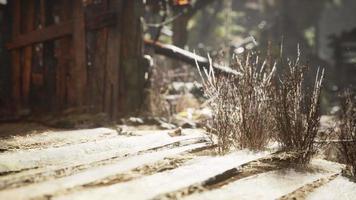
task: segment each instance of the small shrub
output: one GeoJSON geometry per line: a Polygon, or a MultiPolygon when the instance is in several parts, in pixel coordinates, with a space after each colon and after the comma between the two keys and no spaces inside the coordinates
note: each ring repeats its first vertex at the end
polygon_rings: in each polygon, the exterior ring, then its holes
{"type": "Polygon", "coordinates": [[[219,153],[224,153],[228,151],[233,145],[234,126],[237,112],[236,107],[234,104],[234,97],[235,85],[234,83],[235,77],[231,76],[219,76],[215,77],[215,73],[210,59],[210,65],[209,72],[204,68],[203,73],[200,69],[198,64],[196,64],[199,74],[202,79],[204,94],[208,99],[206,103],[212,110],[212,118],[206,122],[206,128],[210,134],[211,140],[214,140],[216,135],[216,140],[219,153]]]}
{"type": "Polygon", "coordinates": [[[240,61],[237,57],[232,67],[237,71],[239,75],[220,75],[216,77],[213,69],[210,65],[210,71],[204,70],[203,73],[199,71],[203,81],[203,85],[206,96],[209,98],[209,104],[213,112],[213,118],[208,122],[209,129],[213,134],[217,136],[217,142],[220,153],[226,152],[230,147],[234,146],[238,148],[248,148],[254,150],[260,150],[264,148],[269,141],[272,129],[272,123],[269,110],[270,98],[270,94],[272,90],[272,78],[276,68],[267,69],[266,62],[261,63],[257,56],[249,54],[240,61]]]}
{"type": "Polygon", "coordinates": [[[270,97],[272,92],[272,78],[275,72],[275,66],[271,70],[266,66],[266,62],[260,63],[258,56],[247,55],[243,61],[241,62],[237,60],[235,69],[242,74],[237,83],[236,92],[236,102],[238,109],[238,113],[235,137],[240,148],[248,148],[254,150],[260,150],[266,147],[271,137],[273,129],[272,118],[270,110],[270,105],[272,102],[270,97]]]}
{"type": "Polygon", "coordinates": [[[340,147],[339,149],[343,160],[349,169],[348,174],[354,177],[356,176],[356,105],[355,100],[351,92],[349,90],[344,96],[342,106],[342,113],[340,118],[339,131],[339,135],[340,147]]]}
{"type": "Polygon", "coordinates": [[[228,151],[234,145],[236,132],[236,126],[238,115],[238,109],[236,105],[235,99],[236,91],[236,87],[233,81],[235,79],[232,77],[219,77],[213,81],[211,81],[211,76],[204,85],[205,93],[209,99],[209,105],[212,110],[213,114],[211,119],[207,122],[208,132],[214,134],[210,136],[216,135],[217,140],[217,144],[219,153],[224,153],[228,151]]]}
{"type": "Polygon", "coordinates": [[[288,62],[288,69],[283,73],[281,77],[275,85],[273,100],[273,116],[275,120],[276,130],[275,138],[281,145],[282,150],[293,153],[297,153],[298,157],[295,163],[302,164],[307,164],[315,153],[317,149],[315,141],[318,134],[320,117],[320,95],[324,71],[319,74],[319,69],[316,77],[314,86],[311,90],[304,85],[307,68],[299,63],[299,58],[294,62],[288,62]]]}

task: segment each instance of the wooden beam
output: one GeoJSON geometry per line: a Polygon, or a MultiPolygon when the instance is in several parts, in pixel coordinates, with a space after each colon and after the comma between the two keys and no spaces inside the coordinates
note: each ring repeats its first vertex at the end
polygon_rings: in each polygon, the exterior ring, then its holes
{"type": "Polygon", "coordinates": [[[113,26],[116,24],[117,20],[117,13],[114,11],[107,11],[109,12],[105,12],[95,15],[96,16],[86,18],[86,29],[91,30],[101,29],[109,26],[113,26]]]}
{"type": "MultiPolygon", "coordinates": [[[[5,46],[10,50],[37,43],[45,42],[46,41],[60,38],[71,35],[73,32],[73,21],[66,21],[55,25],[51,25],[47,27],[37,30],[24,34],[18,36],[12,40],[13,41],[9,43],[5,46]]],[[[93,17],[86,19],[86,29],[91,30],[101,29],[101,28],[115,25],[116,17],[116,12],[106,12],[97,15],[93,17]]]]}
{"type": "Polygon", "coordinates": [[[37,43],[45,42],[46,41],[56,39],[67,36],[72,34],[73,24],[72,22],[66,22],[55,25],[52,25],[45,28],[33,31],[26,34],[24,34],[20,35],[13,40],[13,42],[7,44],[6,47],[10,50],[37,43]]]}

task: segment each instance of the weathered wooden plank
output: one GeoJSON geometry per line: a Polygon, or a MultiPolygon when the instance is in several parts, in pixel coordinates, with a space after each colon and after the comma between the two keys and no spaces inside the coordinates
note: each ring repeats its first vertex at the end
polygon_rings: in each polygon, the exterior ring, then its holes
{"type": "Polygon", "coordinates": [[[119,162],[112,164],[87,170],[80,173],[76,174],[70,176],[44,182],[23,187],[0,192],[0,199],[13,199],[36,198],[43,197],[47,195],[57,194],[60,192],[73,187],[80,186],[104,179],[108,177],[120,174],[141,166],[147,164],[153,163],[164,159],[164,158],[176,155],[206,146],[207,145],[203,143],[199,143],[181,147],[144,154],[131,157],[121,160],[119,162]]]}
{"type": "MultiPolygon", "coordinates": [[[[44,81],[44,95],[43,102],[47,102],[40,107],[46,111],[53,111],[55,108],[55,97],[56,73],[55,75],[57,65],[55,55],[55,40],[49,40],[43,43],[43,61],[44,71],[43,75],[44,81]]],[[[56,23],[53,15],[55,7],[55,3],[46,0],[42,3],[44,7],[43,14],[41,17],[43,21],[40,23],[44,26],[52,25],[56,23]]]]}
{"type": "Polygon", "coordinates": [[[313,192],[308,196],[305,198],[308,200],[314,200],[327,199],[331,200],[346,199],[354,199],[356,196],[356,184],[348,179],[348,178],[341,176],[337,177],[337,178],[323,186],[319,188],[316,188],[314,192],[313,192]]]}
{"type": "Polygon", "coordinates": [[[220,189],[209,191],[202,193],[192,195],[185,199],[204,200],[217,199],[267,199],[276,199],[281,196],[287,194],[308,183],[316,180],[323,177],[331,175],[331,173],[315,173],[297,172],[291,169],[292,170],[285,170],[268,172],[261,174],[256,175],[242,179],[232,183],[225,186],[220,189]]]}
{"type": "MultiPolygon", "coordinates": [[[[22,97],[23,103],[25,107],[28,107],[29,95],[30,91],[31,75],[32,62],[33,52],[33,47],[31,46],[27,46],[24,50],[24,62],[22,72],[22,97]]],[[[26,5],[26,11],[25,9],[26,15],[25,13],[26,19],[26,23],[24,29],[25,32],[28,32],[33,31],[34,27],[35,9],[35,4],[34,0],[29,0],[23,3],[27,4],[26,5]]]]}
{"type": "Polygon", "coordinates": [[[179,137],[171,137],[166,133],[159,132],[154,134],[142,136],[131,136],[133,137],[119,136],[114,139],[110,139],[85,143],[81,144],[71,145],[55,148],[39,149],[31,151],[11,152],[0,154],[0,173],[15,171],[19,171],[25,169],[30,169],[38,167],[51,166],[68,166],[66,165],[74,166],[78,165],[106,159],[117,156],[123,156],[123,155],[173,143],[180,141],[193,140],[192,142],[206,138],[203,133],[194,133],[179,137]]]}
{"type": "MultiPolygon", "coordinates": [[[[73,31],[73,20],[65,21],[55,25],[51,25],[38,30],[33,31],[29,33],[19,35],[15,38],[11,39],[13,40],[5,46],[9,49],[14,49],[32,44],[39,43],[60,38],[71,35],[73,31]]],[[[117,17],[116,12],[108,12],[102,13],[86,19],[86,29],[90,30],[94,30],[109,26],[114,26],[116,17],[117,17]]]]}
{"type": "Polygon", "coordinates": [[[192,160],[188,164],[175,169],[160,173],[158,173],[128,182],[115,184],[102,188],[89,189],[58,197],[57,199],[133,199],[137,200],[142,199],[151,199],[160,194],[172,191],[206,180],[229,169],[233,168],[250,161],[266,156],[266,154],[255,154],[244,151],[241,151],[219,157],[203,157],[192,160]]]}
{"type": "MultiPolygon", "coordinates": [[[[60,110],[64,108],[67,104],[67,73],[70,67],[70,50],[71,44],[70,37],[63,37],[65,38],[60,38],[58,42],[58,59],[56,75],[56,104],[58,109],[60,110]]],[[[70,18],[71,11],[71,7],[70,0],[63,0],[61,3],[61,7],[59,15],[60,19],[60,23],[67,22],[70,18]]]]}
{"type": "Polygon", "coordinates": [[[121,34],[123,39],[121,41],[121,47],[120,74],[120,79],[119,83],[120,87],[120,110],[123,115],[138,112],[142,108],[144,97],[143,98],[144,83],[145,81],[144,76],[145,70],[142,64],[143,57],[142,34],[142,28],[140,18],[142,13],[143,5],[142,1],[123,1],[123,8],[121,16],[122,19],[131,19],[129,20],[122,20],[121,29],[122,27],[121,34]],[[125,38],[132,38],[132,40],[128,40],[125,38]]]}
{"type": "MultiPolygon", "coordinates": [[[[42,110],[43,105],[47,105],[48,99],[44,99],[45,93],[44,88],[46,84],[45,69],[44,62],[45,46],[42,42],[41,44],[33,44],[37,51],[33,51],[33,63],[31,73],[31,95],[30,99],[31,105],[31,110],[38,111],[42,110]]],[[[36,15],[35,19],[36,24],[35,25],[37,30],[42,30],[46,25],[46,9],[45,0],[36,0],[35,3],[36,9],[35,13],[36,15]]],[[[29,34],[33,32],[27,33],[29,34]]]]}
{"type": "MultiPolygon", "coordinates": [[[[115,11],[108,11],[97,14],[91,17],[87,17],[86,20],[86,29],[90,30],[94,30],[101,29],[106,27],[113,26],[117,23],[117,12],[115,11]]],[[[105,7],[104,5],[103,7],[105,7]]]]}
{"type": "MultiPolygon", "coordinates": [[[[88,77],[90,80],[90,91],[89,95],[91,96],[91,107],[93,107],[95,111],[103,112],[104,110],[105,80],[105,73],[107,65],[106,54],[107,56],[108,34],[108,26],[93,32],[95,38],[93,38],[93,48],[90,49],[93,51],[93,57],[90,76],[88,77]]],[[[100,7],[101,10],[107,11],[108,7],[107,0],[103,0],[100,7]]],[[[91,13],[95,13],[93,9],[91,13]]],[[[97,10],[97,7],[92,8],[97,10]]]]}
{"type": "Polygon", "coordinates": [[[90,94],[92,100],[91,104],[94,108],[96,111],[103,112],[104,110],[104,101],[105,81],[106,83],[105,74],[107,62],[106,57],[107,53],[108,29],[104,28],[95,33],[95,44],[92,67],[92,71],[90,79],[91,83],[91,90],[89,96],[90,94]]]}
{"type": "Polygon", "coordinates": [[[117,131],[112,129],[104,128],[97,128],[93,129],[86,129],[70,131],[48,131],[38,134],[32,135],[18,136],[7,139],[0,140],[0,149],[5,149],[11,152],[29,149],[41,149],[53,147],[59,147],[69,145],[76,144],[93,141],[98,141],[104,139],[113,138],[117,136],[117,131]]]}
{"type": "MultiPolygon", "coordinates": [[[[106,70],[105,75],[106,83],[105,81],[104,111],[110,114],[111,118],[115,119],[118,115],[119,93],[119,89],[120,85],[119,78],[120,65],[121,55],[121,33],[119,24],[115,24],[117,25],[108,30],[107,43],[106,70]]],[[[115,20],[120,21],[120,16],[124,8],[122,0],[111,0],[109,6],[114,10],[118,11],[117,19],[115,20]]]]}
{"type": "Polygon", "coordinates": [[[70,106],[82,106],[86,98],[87,71],[86,54],[86,38],[85,27],[84,6],[82,0],[75,0],[73,3],[73,35],[72,39],[74,58],[73,65],[69,71],[70,76],[69,79],[71,86],[68,90],[68,98],[70,106]]]}
{"type": "Polygon", "coordinates": [[[283,195],[285,195],[303,186],[321,178],[325,178],[340,173],[342,168],[340,164],[318,159],[312,160],[310,168],[316,170],[306,171],[301,171],[297,169],[286,169],[271,171],[247,177],[225,185],[223,187],[210,190],[203,193],[196,193],[184,199],[214,199],[218,197],[222,199],[277,199],[283,195]],[[257,186],[258,190],[255,189],[257,186]]]}
{"type": "Polygon", "coordinates": [[[50,40],[57,39],[71,34],[73,29],[73,23],[71,22],[64,22],[55,25],[51,25],[45,28],[39,29],[26,34],[20,35],[17,37],[13,38],[13,42],[7,44],[7,48],[10,49],[15,49],[24,46],[36,43],[44,42],[50,40]]]}
{"type": "MultiPolygon", "coordinates": [[[[21,68],[20,51],[18,50],[15,50],[11,51],[11,65],[12,71],[11,69],[12,83],[12,93],[13,103],[15,106],[16,111],[18,111],[21,99],[21,84],[20,80],[21,74],[21,68]]],[[[21,0],[13,0],[12,3],[13,9],[12,7],[13,12],[12,33],[12,38],[17,38],[20,33],[21,15],[21,0]]]]}

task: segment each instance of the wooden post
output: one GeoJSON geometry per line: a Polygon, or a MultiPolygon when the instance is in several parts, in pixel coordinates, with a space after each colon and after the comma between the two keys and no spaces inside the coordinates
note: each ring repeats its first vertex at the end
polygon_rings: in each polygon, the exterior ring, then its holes
{"type": "MultiPolygon", "coordinates": [[[[33,49],[32,45],[30,45],[24,48],[24,63],[22,71],[22,88],[23,102],[24,106],[28,108],[30,88],[31,77],[32,61],[32,57],[33,49]]],[[[34,9],[35,9],[34,4],[34,0],[29,0],[25,2],[27,6],[25,11],[26,21],[25,26],[24,28],[25,32],[29,32],[33,30],[34,28],[34,14],[35,16],[34,9]]]]}
{"type": "MultiPolygon", "coordinates": [[[[55,47],[55,42],[54,40],[50,40],[43,43],[43,58],[44,74],[43,79],[44,77],[44,83],[43,87],[45,96],[42,99],[43,103],[41,107],[45,109],[45,111],[54,111],[55,107],[54,105],[55,103],[56,74],[56,67],[57,67],[54,53],[55,47]]],[[[44,4],[43,17],[44,22],[43,24],[45,27],[53,25],[55,20],[53,15],[55,4],[50,1],[46,0],[42,3],[44,4]]]]}
{"type": "MultiPolygon", "coordinates": [[[[107,66],[107,61],[106,57],[107,53],[108,37],[108,32],[109,28],[105,27],[103,29],[97,30],[95,34],[94,47],[95,48],[91,50],[94,52],[93,58],[91,78],[91,85],[90,89],[93,90],[87,93],[90,97],[92,106],[96,112],[103,112],[105,108],[104,105],[104,99],[105,83],[106,79],[105,78],[105,74],[107,66]]],[[[107,12],[109,7],[108,6],[108,0],[103,0],[101,5],[100,10],[107,12]]],[[[115,15],[115,21],[117,18],[115,15]]]]}
{"type": "MultiPolygon", "coordinates": [[[[12,91],[13,103],[15,107],[16,112],[18,112],[20,108],[21,93],[20,76],[21,78],[20,71],[20,65],[21,67],[20,58],[20,52],[17,48],[16,50],[11,51],[12,77],[12,91]]],[[[13,8],[12,7],[13,12],[12,33],[12,38],[16,38],[20,33],[21,15],[21,3],[20,5],[21,0],[13,0],[12,4],[13,8]]]]}
{"type": "Polygon", "coordinates": [[[85,102],[86,93],[87,73],[86,52],[86,48],[85,43],[86,45],[85,30],[85,21],[83,1],[81,0],[74,0],[73,7],[73,43],[74,61],[73,65],[70,70],[70,88],[68,88],[69,103],[72,106],[83,106],[85,102]]]}
{"type": "MultiPolygon", "coordinates": [[[[120,70],[121,48],[121,36],[120,23],[118,23],[108,31],[107,62],[106,60],[107,64],[105,76],[107,80],[105,82],[105,94],[104,98],[105,98],[104,108],[105,112],[109,113],[112,119],[116,119],[118,115],[119,93],[119,74],[120,70]]],[[[117,22],[122,21],[120,17],[122,10],[124,9],[122,0],[110,0],[110,7],[118,12],[117,17],[117,22]]]]}
{"type": "MultiPolygon", "coordinates": [[[[68,37],[63,37],[65,38],[61,38],[58,42],[59,44],[58,51],[59,51],[57,68],[56,77],[56,90],[57,102],[57,106],[59,110],[64,109],[68,102],[67,99],[67,89],[69,86],[67,82],[67,73],[70,67],[70,61],[69,63],[70,55],[70,38],[68,37]]],[[[70,0],[64,0],[61,2],[60,17],[60,23],[63,23],[70,19],[70,0]]]]}
{"type": "Polygon", "coordinates": [[[93,72],[94,77],[92,78],[93,84],[93,92],[89,94],[91,95],[95,98],[92,103],[96,108],[97,106],[98,111],[103,112],[104,110],[104,101],[105,79],[105,73],[107,65],[106,55],[107,55],[108,28],[102,28],[104,29],[98,31],[96,36],[95,51],[93,66],[95,68],[93,72]]]}
{"type": "Polygon", "coordinates": [[[118,108],[125,114],[136,114],[142,107],[143,102],[144,98],[143,94],[144,86],[144,68],[142,65],[143,56],[142,55],[142,30],[140,18],[142,14],[143,6],[142,1],[124,1],[123,10],[121,16],[121,44],[120,79],[121,77],[120,84],[121,85],[120,90],[121,108],[118,108]]]}

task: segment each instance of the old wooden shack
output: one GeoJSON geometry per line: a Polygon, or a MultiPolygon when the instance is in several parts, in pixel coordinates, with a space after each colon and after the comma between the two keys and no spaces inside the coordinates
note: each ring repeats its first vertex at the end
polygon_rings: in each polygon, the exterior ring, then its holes
{"type": "Polygon", "coordinates": [[[10,109],[12,114],[60,112],[70,109],[77,109],[92,112],[106,112],[113,118],[137,111],[142,104],[143,98],[144,72],[142,50],[142,31],[140,19],[143,7],[142,1],[124,0],[11,0],[0,7],[0,22],[1,26],[0,43],[0,84],[1,104],[10,109]]]}

